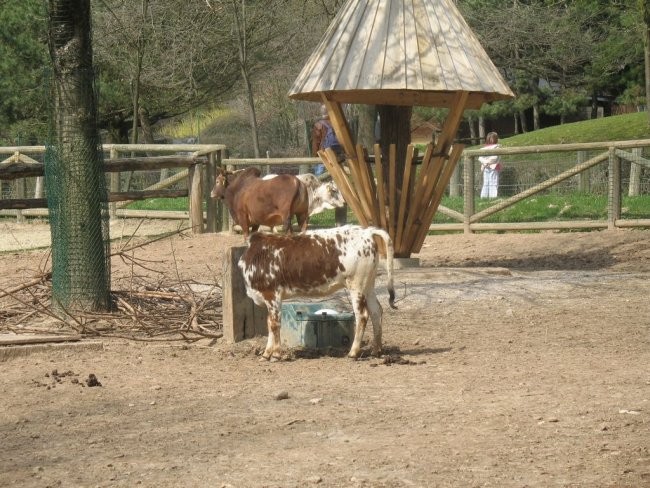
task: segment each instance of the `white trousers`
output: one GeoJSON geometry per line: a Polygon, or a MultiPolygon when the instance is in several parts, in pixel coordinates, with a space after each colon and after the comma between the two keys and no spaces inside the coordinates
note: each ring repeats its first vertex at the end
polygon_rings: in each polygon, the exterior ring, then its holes
{"type": "Polygon", "coordinates": [[[496,198],[498,193],[499,177],[500,171],[487,168],[483,170],[483,185],[481,191],[480,198],[496,198]]]}

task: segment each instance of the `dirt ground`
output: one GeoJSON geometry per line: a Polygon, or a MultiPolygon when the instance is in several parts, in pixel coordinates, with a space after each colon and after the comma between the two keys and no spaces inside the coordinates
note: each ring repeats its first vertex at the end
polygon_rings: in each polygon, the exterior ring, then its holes
{"type": "MultiPolygon", "coordinates": [[[[384,308],[384,357],[353,360],[330,354],[271,363],[257,360],[264,337],[233,344],[206,339],[190,344],[179,341],[165,345],[104,338],[102,350],[52,349],[0,362],[0,486],[52,487],[307,487],[650,487],[650,231],[623,230],[583,233],[493,234],[429,236],[420,255],[420,268],[396,270],[398,310],[389,310],[383,272],[378,281],[378,296],[384,308]],[[86,385],[92,373],[102,386],[86,385]]],[[[209,283],[221,280],[223,249],[244,243],[240,236],[206,235],[172,237],[136,250],[170,280],[184,278],[209,283]]],[[[47,249],[26,252],[15,224],[1,223],[0,289],[29,280],[45,260],[47,249]]],[[[131,270],[119,260],[112,269],[114,281],[126,278],[131,270]]],[[[25,224],[27,235],[36,236],[43,224],[25,224]]],[[[177,224],[152,224],[152,233],[177,224]]]]}

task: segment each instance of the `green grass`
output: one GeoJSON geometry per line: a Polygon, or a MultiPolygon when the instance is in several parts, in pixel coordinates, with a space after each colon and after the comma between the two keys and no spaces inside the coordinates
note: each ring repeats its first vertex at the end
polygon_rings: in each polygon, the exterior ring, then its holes
{"type": "Polygon", "coordinates": [[[529,132],[500,140],[500,144],[505,147],[514,147],[542,145],[612,141],[645,139],[650,138],[650,129],[648,123],[648,115],[645,111],[637,113],[614,116],[560,125],[529,132]]]}
{"type": "MultiPolygon", "coordinates": [[[[482,221],[493,223],[531,222],[567,221],[574,220],[605,220],[607,216],[607,197],[576,193],[568,195],[553,194],[539,195],[529,198],[490,216],[482,221]]],[[[622,219],[645,219],[650,217],[650,194],[633,197],[623,196],[622,209],[622,219]]],[[[133,203],[127,208],[147,210],[169,210],[188,211],[188,198],[175,198],[173,199],[151,199],[133,203]]],[[[314,216],[310,220],[310,227],[331,227],[335,225],[334,210],[328,210],[314,216]]],[[[463,197],[444,197],[441,204],[458,212],[463,213],[463,197]]],[[[477,213],[492,206],[503,199],[490,200],[477,199],[475,203],[477,213]]],[[[457,223],[457,221],[437,211],[432,223],[457,223]]],[[[356,217],[348,209],[348,223],[357,223],[356,217]]]]}
{"type": "MultiPolygon", "coordinates": [[[[568,143],[599,142],[614,140],[630,140],[650,138],[647,112],[615,116],[555,126],[500,140],[503,147],[511,147],[568,143]]],[[[568,195],[550,193],[530,198],[490,216],[484,222],[526,222],[562,220],[601,220],[607,218],[607,198],[603,196],[576,193],[568,195]]],[[[132,203],[127,208],[150,210],[188,210],[188,198],[175,198],[173,199],[151,199],[132,203]]],[[[623,219],[648,218],[650,214],[650,196],[645,195],[637,197],[623,197],[623,219]]],[[[334,210],[313,217],[310,222],[314,227],[326,227],[334,225],[334,210]]],[[[444,197],[442,205],[463,213],[463,198],[444,197]]],[[[476,211],[492,206],[496,201],[476,199],[476,211]]],[[[445,223],[454,221],[438,212],[434,219],[434,223],[445,223]]],[[[224,115],[224,111],[216,110],[209,115],[215,117],[224,115]]],[[[528,157],[535,159],[544,158],[544,154],[532,154],[528,157]]],[[[348,222],[355,222],[356,218],[349,211],[348,222]]],[[[525,155],[518,155],[519,160],[525,155]]]]}
{"type": "MultiPolygon", "coordinates": [[[[559,195],[553,194],[533,196],[486,218],[481,222],[502,223],[525,222],[537,222],[583,220],[603,220],[607,218],[607,197],[577,193],[569,195],[559,195]]],[[[623,196],[621,218],[630,219],[648,218],[650,214],[650,194],[632,197],[623,196]]],[[[441,204],[455,211],[463,213],[463,197],[444,197],[441,204]]],[[[503,199],[488,200],[484,199],[477,199],[475,203],[475,211],[479,212],[494,205],[503,199]]],[[[457,221],[437,211],[432,223],[456,223],[457,221]]]]}
{"type": "Polygon", "coordinates": [[[126,208],[134,210],[147,210],[170,211],[187,211],[189,208],[189,201],[188,197],[179,197],[175,198],[156,198],[136,201],[128,205],[126,208]]]}

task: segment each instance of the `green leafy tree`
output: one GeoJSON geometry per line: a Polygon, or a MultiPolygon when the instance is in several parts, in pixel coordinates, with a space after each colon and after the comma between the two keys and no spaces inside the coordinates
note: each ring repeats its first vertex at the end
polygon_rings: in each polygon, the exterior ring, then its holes
{"type": "Polygon", "coordinates": [[[49,64],[48,60],[44,25],[46,13],[43,2],[39,0],[4,0],[0,9],[0,76],[0,140],[24,144],[34,142],[34,138],[40,138],[44,135],[45,127],[44,123],[46,106],[44,79],[48,75],[44,67],[49,64]]]}
{"type": "Polygon", "coordinates": [[[650,126],[650,0],[638,0],[638,5],[643,22],[644,55],[645,79],[646,109],[648,113],[648,122],[650,126]]]}

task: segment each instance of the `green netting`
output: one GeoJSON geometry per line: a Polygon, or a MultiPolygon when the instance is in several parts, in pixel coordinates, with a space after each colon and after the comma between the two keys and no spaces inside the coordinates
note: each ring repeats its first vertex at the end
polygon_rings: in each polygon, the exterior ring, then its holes
{"type": "Polygon", "coordinates": [[[64,308],[106,310],[110,304],[110,258],[109,217],[101,147],[97,124],[97,108],[92,57],[88,51],[90,44],[90,24],[80,27],[73,17],[80,12],[70,10],[70,2],[50,2],[50,46],[54,63],[51,87],[50,139],[46,151],[44,164],[52,242],[52,288],[53,302],[64,308]],[[56,10],[56,5],[62,5],[61,10],[56,10]]]}

